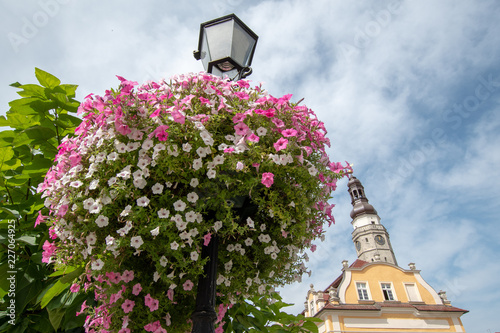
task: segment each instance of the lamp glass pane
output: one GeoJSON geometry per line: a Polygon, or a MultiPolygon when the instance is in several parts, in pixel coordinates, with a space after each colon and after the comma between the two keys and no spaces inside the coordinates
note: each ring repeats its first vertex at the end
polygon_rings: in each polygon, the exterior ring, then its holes
{"type": "Polygon", "coordinates": [[[256,40],[245,31],[242,27],[235,23],[234,28],[232,46],[231,58],[241,65],[243,68],[249,65],[248,63],[251,53],[255,46],[256,40]]]}
{"type": "Polygon", "coordinates": [[[209,49],[210,59],[209,61],[212,61],[228,57],[231,55],[231,45],[232,41],[233,29],[234,22],[231,20],[209,26],[204,28],[204,34],[206,35],[207,43],[209,49]]]}

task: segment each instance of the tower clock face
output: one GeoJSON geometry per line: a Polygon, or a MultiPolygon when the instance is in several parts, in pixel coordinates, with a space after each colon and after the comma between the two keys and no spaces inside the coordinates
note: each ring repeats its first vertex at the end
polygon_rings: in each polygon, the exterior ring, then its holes
{"type": "Polygon", "coordinates": [[[361,247],[361,243],[358,241],[356,241],[356,244],[355,244],[358,251],[359,251],[361,247]]]}
{"type": "Polygon", "coordinates": [[[382,245],[386,244],[385,243],[385,240],[383,236],[379,235],[377,235],[376,237],[375,235],[375,240],[377,244],[382,245]]]}

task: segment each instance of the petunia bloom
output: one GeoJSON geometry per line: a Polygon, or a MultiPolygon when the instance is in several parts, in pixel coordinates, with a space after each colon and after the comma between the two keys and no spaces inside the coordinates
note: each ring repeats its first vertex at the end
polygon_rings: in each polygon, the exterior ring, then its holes
{"type": "Polygon", "coordinates": [[[274,174],[270,172],[266,172],[262,174],[262,176],[261,183],[267,187],[269,188],[274,182],[274,174]]]}

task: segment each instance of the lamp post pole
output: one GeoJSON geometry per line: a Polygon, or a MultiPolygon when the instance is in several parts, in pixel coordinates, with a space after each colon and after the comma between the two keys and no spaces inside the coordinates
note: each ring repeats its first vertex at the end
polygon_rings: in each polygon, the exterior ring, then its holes
{"type": "MultiPolygon", "coordinates": [[[[217,76],[226,77],[232,80],[238,80],[244,78],[252,73],[251,64],[258,36],[249,28],[234,14],[225,16],[201,24],[198,48],[194,53],[194,57],[202,62],[206,71],[217,76]]],[[[192,333],[215,333],[214,323],[217,317],[215,310],[218,246],[219,240],[216,233],[207,246],[203,245],[202,250],[202,259],[209,258],[204,267],[204,275],[199,278],[197,289],[196,306],[191,318],[193,323],[192,333]]],[[[251,205],[245,205],[244,201],[234,203],[233,208],[238,208],[241,216],[244,212],[243,207],[247,206],[246,210],[252,210],[251,205]]],[[[215,214],[211,211],[206,218],[215,218],[215,214]]]]}
{"type": "Polygon", "coordinates": [[[207,246],[203,246],[201,255],[202,259],[209,258],[204,267],[204,275],[199,277],[195,310],[191,317],[193,322],[192,333],[212,333],[215,331],[214,324],[217,317],[215,310],[216,282],[218,249],[218,238],[216,233],[211,239],[207,246]]]}

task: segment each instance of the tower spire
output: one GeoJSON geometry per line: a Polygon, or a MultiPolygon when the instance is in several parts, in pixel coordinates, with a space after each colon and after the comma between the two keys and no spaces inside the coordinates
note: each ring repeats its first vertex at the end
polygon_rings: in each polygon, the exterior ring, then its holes
{"type": "Polygon", "coordinates": [[[388,232],[380,222],[380,218],[375,209],[368,201],[362,184],[356,177],[351,176],[348,185],[348,191],[351,197],[351,203],[353,208],[350,214],[354,230],[352,234],[352,239],[355,245],[357,253],[359,259],[369,262],[388,262],[397,265],[397,263],[390,241],[388,232]]]}

